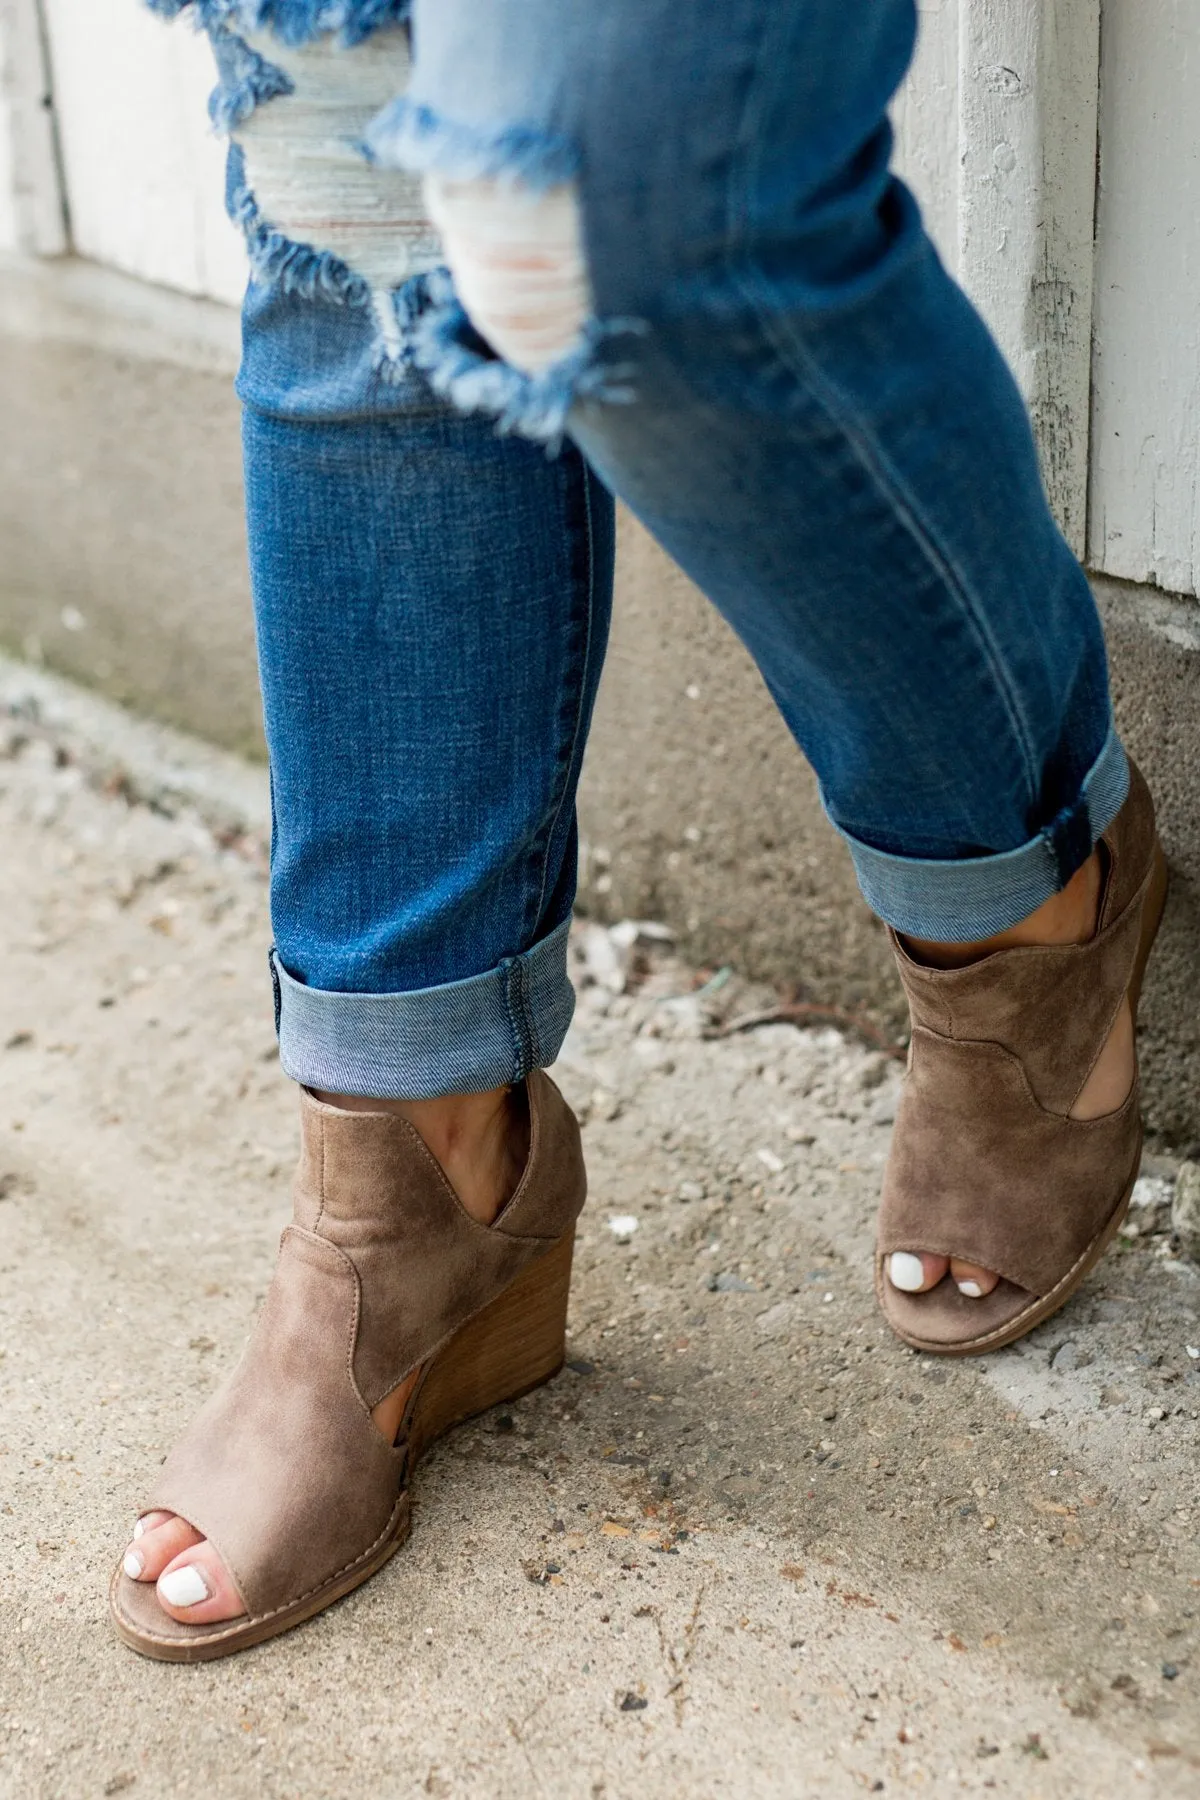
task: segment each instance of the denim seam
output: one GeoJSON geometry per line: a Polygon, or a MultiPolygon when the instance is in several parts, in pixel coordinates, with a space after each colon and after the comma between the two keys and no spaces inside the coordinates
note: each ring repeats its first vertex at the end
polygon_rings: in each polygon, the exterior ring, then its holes
{"type": "Polygon", "coordinates": [[[268,951],[268,964],[273,994],[274,1023],[277,1041],[280,1033],[282,1010],[282,988],[276,964],[277,951],[273,942],[268,951]]]}
{"type": "Polygon", "coordinates": [[[914,542],[957,603],[976,640],[983,664],[996,685],[1022,758],[1034,798],[1040,793],[1042,773],[996,640],[988,624],[986,613],[972,594],[968,582],[921,513],[912,494],[879,445],[873,441],[862,420],[839,408],[839,391],[823,379],[797,335],[783,327],[809,371],[811,388],[858,453],[864,470],[875,479],[882,498],[892,500],[896,515],[908,530],[914,542]]]}
{"type": "MultiPolygon", "coordinates": [[[[737,208],[733,190],[737,158],[731,165],[728,207],[728,275],[750,304],[767,341],[790,374],[805,384],[834,426],[844,436],[884,503],[890,506],[933,571],[958,602],[979,643],[983,659],[999,691],[1035,797],[1041,790],[1041,773],[996,646],[963,575],[920,512],[914,500],[851,403],[823,374],[802,339],[770,305],[770,285],[732,224],[749,216],[749,207],[737,208]],[[744,277],[732,252],[741,249],[751,278],[744,277]]],[[[755,78],[750,82],[745,119],[763,88],[765,40],[760,43],[755,78]]],[[[759,167],[752,151],[744,157],[748,187],[759,167]]],[[[748,131],[744,138],[749,147],[762,142],[765,134],[748,131]]],[[[774,58],[774,67],[786,66],[785,58],[774,58]]]]}
{"type": "Polygon", "coordinates": [[[529,1058],[533,1050],[530,1013],[525,992],[524,968],[521,957],[511,959],[504,973],[504,996],[512,1034],[514,1057],[512,1080],[514,1084],[522,1080],[533,1065],[529,1058]]]}
{"type": "Polygon", "coordinates": [[[590,666],[594,626],[595,563],[593,520],[587,468],[579,458],[578,477],[582,487],[583,509],[583,530],[587,568],[587,589],[583,649],[578,680],[574,725],[569,753],[563,769],[561,787],[550,828],[547,834],[541,881],[533,927],[540,922],[545,901],[552,852],[561,817],[571,790],[571,773],[576,765],[587,695],[587,672],[590,666]]]}
{"type": "Polygon", "coordinates": [[[767,338],[789,372],[804,383],[836,429],[842,433],[884,504],[888,505],[949,595],[954,599],[977,644],[983,666],[994,683],[1020,753],[1033,797],[1040,793],[1041,774],[999,651],[982,612],[963,576],[919,510],[912,495],[847,398],[825,378],[798,334],[782,320],[772,317],[755,273],[755,282],[737,280],[752,305],[767,338]]]}

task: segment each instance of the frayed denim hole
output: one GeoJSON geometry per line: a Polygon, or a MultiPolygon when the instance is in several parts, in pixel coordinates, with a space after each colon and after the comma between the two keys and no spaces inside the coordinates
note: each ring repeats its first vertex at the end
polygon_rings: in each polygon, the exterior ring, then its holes
{"type": "Polygon", "coordinates": [[[577,399],[614,404],[629,404],[635,400],[632,364],[606,364],[600,352],[609,340],[625,335],[646,335],[650,327],[639,319],[588,320],[569,353],[538,375],[528,376],[497,357],[470,321],[450,283],[430,283],[429,308],[415,325],[413,359],[435,392],[465,414],[479,412],[493,416],[498,435],[518,434],[545,445],[548,454],[557,454],[566,433],[568,416],[577,399]]]}
{"type": "Polygon", "coordinates": [[[569,138],[523,125],[504,126],[491,131],[445,119],[425,105],[402,96],[393,101],[371,120],[364,135],[365,154],[380,165],[422,174],[437,170],[460,180],[486,178],[521,186],[534,195],[577,178],[582,160],[577,147],[569,138]]]}
{"type": "Polygon", "coordinates": [[[209,99],[208,108],[210,120],[217,131],[226,135],[252,115],[260,104],[295,93],[294,83],[284,70],[269,62],[234,31],[224,26],[210,30],[210,39],[218,68],[219,82],[209,99]]]}
{"type": "Polygon", "coordinates": [[[311,301],[355,307],[375,314],[377,337],[374,372],[384,385],[397,387],[413,377],[417,369],[416,340],[420,322],[449,284],[448,270],[420,270],[392,290],[373,289],[368,281],[332,252],[291,239],[264,219],[246,177],[245,155],[235,141],[229,146],[226,183],[226,207],[231,220],[242,230],[253,282],[311,301]]]}
{"type": "Polygon", "coordinates": [[[297,48],[325,34],[336,34],[345,47],[353,47],[378,30],[408,23],[412,0],[144,0],[150,11],[171,20],[188,10],[197,28],[210,31],[232,24],[247,30],[266,28],[287,45],[297,48]]]}
{"type": "Polygon", "coordinates": [[[399,385],[417,374],[416,341],[421,321],[434,303],[433,294],[449,276],[443,268],[419,272],[407,279],[399,288],[373,295],[373,302],[377,315],[386,305],[399,337],[382,334],[376,357],[376,372],[387,385],[399,385]]]}
{"type": "Polygon", "coordinates": [[[344,47],[353,47],[377,31],[409,22],[412,0],[240,0],[241,13],[252,15],[254,26],[268,29],[290,46],[300,46],[324,34],[336,34],[344,47]]]}
{"type": "Polygon", "coordinates": [[[368,282],[332,253],[288,238],[263,219],[246,179],[245,156],[236,142],[230,146],[227,168],[226,203],[230,218],[242,230],[254,279],[264,284],[277,283],[283,291],[311,299],[321,298],[339,303],[368,307],[373,301],[368,282]]]}

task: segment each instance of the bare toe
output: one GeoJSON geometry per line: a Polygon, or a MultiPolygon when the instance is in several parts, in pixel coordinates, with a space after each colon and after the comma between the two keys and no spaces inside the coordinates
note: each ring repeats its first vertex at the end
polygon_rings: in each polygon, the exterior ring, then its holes
{"type": "Polygon", "coordinates": [[[888,1275],[892,1285],[900,1291],[911,1293],[923,1292],[937,1285],[945,1274],[949,1265],[947,1258],[927,1253],[914,1254],[909,1252],[899,1251],[891,1254],[888,1260],[888,1275]]]}
{"type": "Polygon", "coordinates": [[[950,1274],[963,1295],[972,1299],[981,1299],[991,1293],[998,1283],[999,1277],[996,1273],[953,1258],[950,1264],[950,1274]]]}
{"type": "Polygon", "coordinates": [[[183,1519],[165,1512],[155,1512],[143,1516],[135,1525],[134,1537],[125,1554],[123,1565],[125,1574],[134,1580],[155,1581],[172,1560],[185,1550],[203,1542],[202,1536],[183,1519]]]}
{"type": "Polygon", "coordinates": [[[168,1615],[182,1623],[205,1624],[235,1618],[246,1611],[243,1602],[215,1551],[203,1540],[176,1557],[159,1577],[156,1592],[160,1604],[168,1615]]]}

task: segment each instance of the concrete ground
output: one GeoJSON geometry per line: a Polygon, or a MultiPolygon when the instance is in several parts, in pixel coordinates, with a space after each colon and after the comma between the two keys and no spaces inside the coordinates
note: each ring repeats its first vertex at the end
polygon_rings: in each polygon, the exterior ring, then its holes
{"type": "Polygon", "coordinates": [[[1055,1800],[1200,1793],[1200,1578],[1196,1446],[1200,1391],[1200,1271],[1176,1256],[1165,1228],[1172,1164],[1152,1163],[1138,1194],[1137,1223],[1066,1310],[1021,1347],[966,1365],[921,1360],[889,1339],[869,1293],[872,1211],[895,1103],[899,1065],[851,1029],[732,1026],[772,1001],[724,971],[690,971],[654,936],[583,926],[575,943],[582,1002],[558,1074],[585,1121],[593,1193],[581,1232],[567,1369],[549,1387],[458,1432],[421,1466],[413,1542],[375,1581],[309,1626],[237,1659],[189,1669],[142,1662],[110,1635],[104,1589],[147,1482],[183,1422],[232,1362],[269,1279],[296,1141],[293,1098],[276,1065],[263,951],[267,931],[261,849],[200,752],[194,780],[182,750],[158,789],[83,732],[37,717],[0,726],[0,897],[6,944],[0,989],[0,1793],[23,1800],[387,1796],[653,1797],[988,1793],[1055,1800]]]}

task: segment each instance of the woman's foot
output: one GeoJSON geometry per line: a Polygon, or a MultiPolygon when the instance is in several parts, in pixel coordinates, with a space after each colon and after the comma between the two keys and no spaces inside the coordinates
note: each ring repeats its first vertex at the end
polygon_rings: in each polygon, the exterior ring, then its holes
{"type": "MultiPolygon", "coordinates": [[[[517,1187],[529,1153],[530,1123],[524,1087],[412,1102],[317,1093],[322,1102],[350,1111],[395,1112],[414,1126],[472,1218],[487,1226],[493,1223],[517,1187]]],[[[182,1623],[201,1625],[236,1618],[245,1608],[216,1550],[182,1518],[167,1513],[151,1512],[138,1519],[124,1561],[124,1572],[134,1580],[157,1584],[157,1599],[165,1612],[182,1623]]],[[[413,1388],[420,1374],[417,1370],[372,1409],[372,1421],[389,1444],[396,1439],[413,1388]]]]}
{"type": "MultiPolygon", "coordinates": [[[[950,944],[909,938],[904,940],[910,954],[935,967],[948,969],[966,966],[997,950],[1030,945],[1062,945],[1087,942],[1096,931],[1104,887],[1104,871],[1098,849],[1059,894],[1017,925],[989,939],[963,944],[950,944]]],[[[1117,1111],[1127,1098],[1136,1074],[1134,1029],[1131,1008],[1126,999],[1096,1063],[1069,1113],[1078,1120],[1094,1119],[1117,1111]]],[[[996,1273],[959,1259],[931,1253],[899,1251],[888,1257],[888,1279],[901,1292],[916,1294],[936,1287],[948,1273],[967,1299],[982,1299],[992,1292],[1000,1278],[996,1273]]]]}

